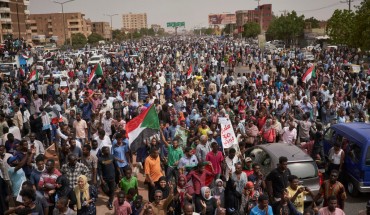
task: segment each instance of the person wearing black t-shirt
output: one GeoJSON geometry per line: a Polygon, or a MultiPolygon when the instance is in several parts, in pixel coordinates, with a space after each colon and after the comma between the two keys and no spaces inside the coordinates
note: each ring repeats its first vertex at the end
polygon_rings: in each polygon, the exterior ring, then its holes
{"type": "Polygon", "coordinates": [[[288,161],[287,157],[281,156],[279,159],[279,164],[277,168],[273,170],[267,175],[266,180],[267,187],[269,196],[271,202],[280,201],[284,190],[289,186],[288,179],[291,174],[291,173],[287,166],[288,165],[288,161]]]}

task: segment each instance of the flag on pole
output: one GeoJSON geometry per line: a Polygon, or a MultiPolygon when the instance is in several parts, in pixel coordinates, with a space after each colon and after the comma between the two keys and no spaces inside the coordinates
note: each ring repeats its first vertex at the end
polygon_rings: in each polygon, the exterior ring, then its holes
{"type": "Polygon", "coordinates": [[[103,75],[103,71],[101,66],[100,64],[96,64],[94,68],[90,73],[88,80],[88,84],[90,84],[96,75],[97,76],[101,76],[103,75]]]}
{"type": "Polygon", "coordinates": [[[302,82],[306,83],[308,81],[312,78],[316,77],[316,70],[314,65],[310,67],[305,73],[302,78],[302,82]]]}
{"type": "Polygon", "coordinates": [[[33,70],[30,74],[29,78],[28,79],[28,83],[35,81],[37,81],[39,77],[39,74],[37,70],[33,70]]]}
{"type": "Polygon", "coordinates": [[[141,113],[136,117],[129,121],[126,125],[126,131],[129,141],[129,146],[132,151],[135,152],[142,146],[144,145],[144,140],[158,133],[158,132],[160,128],[158,115],[155,109],[155,106],[152,104],[151,106],[141,113]]]}
{"type": "Polygon", "coordinates": [[[187,79],[190,79],[192,75],[192,71],[193,71],[192,65],[190,65],[188,70],[187,73],[187,79]]]}

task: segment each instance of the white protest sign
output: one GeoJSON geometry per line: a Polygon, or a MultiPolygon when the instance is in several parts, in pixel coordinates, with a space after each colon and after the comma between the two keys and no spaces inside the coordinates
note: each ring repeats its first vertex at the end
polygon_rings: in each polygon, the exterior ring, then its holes
{"type": "Polygon", "coordinates": [[[229,148],[233,146],[235,144],[237,144],[237,140],[230,120],[227,118],[220,117],[219,119],[219,123],[221,126],[221,139],[223,146],[223,148],[229,148]]]}

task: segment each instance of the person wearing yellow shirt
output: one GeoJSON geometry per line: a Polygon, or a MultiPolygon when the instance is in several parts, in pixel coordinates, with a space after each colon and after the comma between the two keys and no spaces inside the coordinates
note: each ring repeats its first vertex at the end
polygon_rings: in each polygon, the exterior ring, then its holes
{"type": "Polygon", "coordinates": [[[202,119],[201,122],[201,124],[198,128],[198,132],[202,135],[204,135],[208,137],[208,131],[210,131],[210,129],[208,125],[207,126],[207,122],[206,119],[202,119]]]}
{"type": "Polygon", "coordinates": [[[292,175],[288,177],[289,182],[289,186],[287,187],[288,193],[288,198],[289,196],[291,202],[293,203],[296,208],[298,212],[303,213],[304,211],[304,199],[305,201],[307,195],[310,195],[313,199],[314,197],[314,195],[311,190],[307,187],[306,187],[299,185],[299,180],[297,176],[293,175],[292,175]]]}

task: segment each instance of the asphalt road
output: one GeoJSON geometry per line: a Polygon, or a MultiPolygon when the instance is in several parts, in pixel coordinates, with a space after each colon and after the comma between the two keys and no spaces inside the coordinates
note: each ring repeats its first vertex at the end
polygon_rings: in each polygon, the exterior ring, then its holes
{"type": "Polygon", "coordinates": [[[368,194],[360,194],[360,196],[355,198],[350,196],[349,195],[345,203],[345,210],[344,210],[347,215],[357,215],[359,210],[363,210],[366,209],[367,200],[368,202],[370,199],[370,193],[366,193],[368,194]]]}

